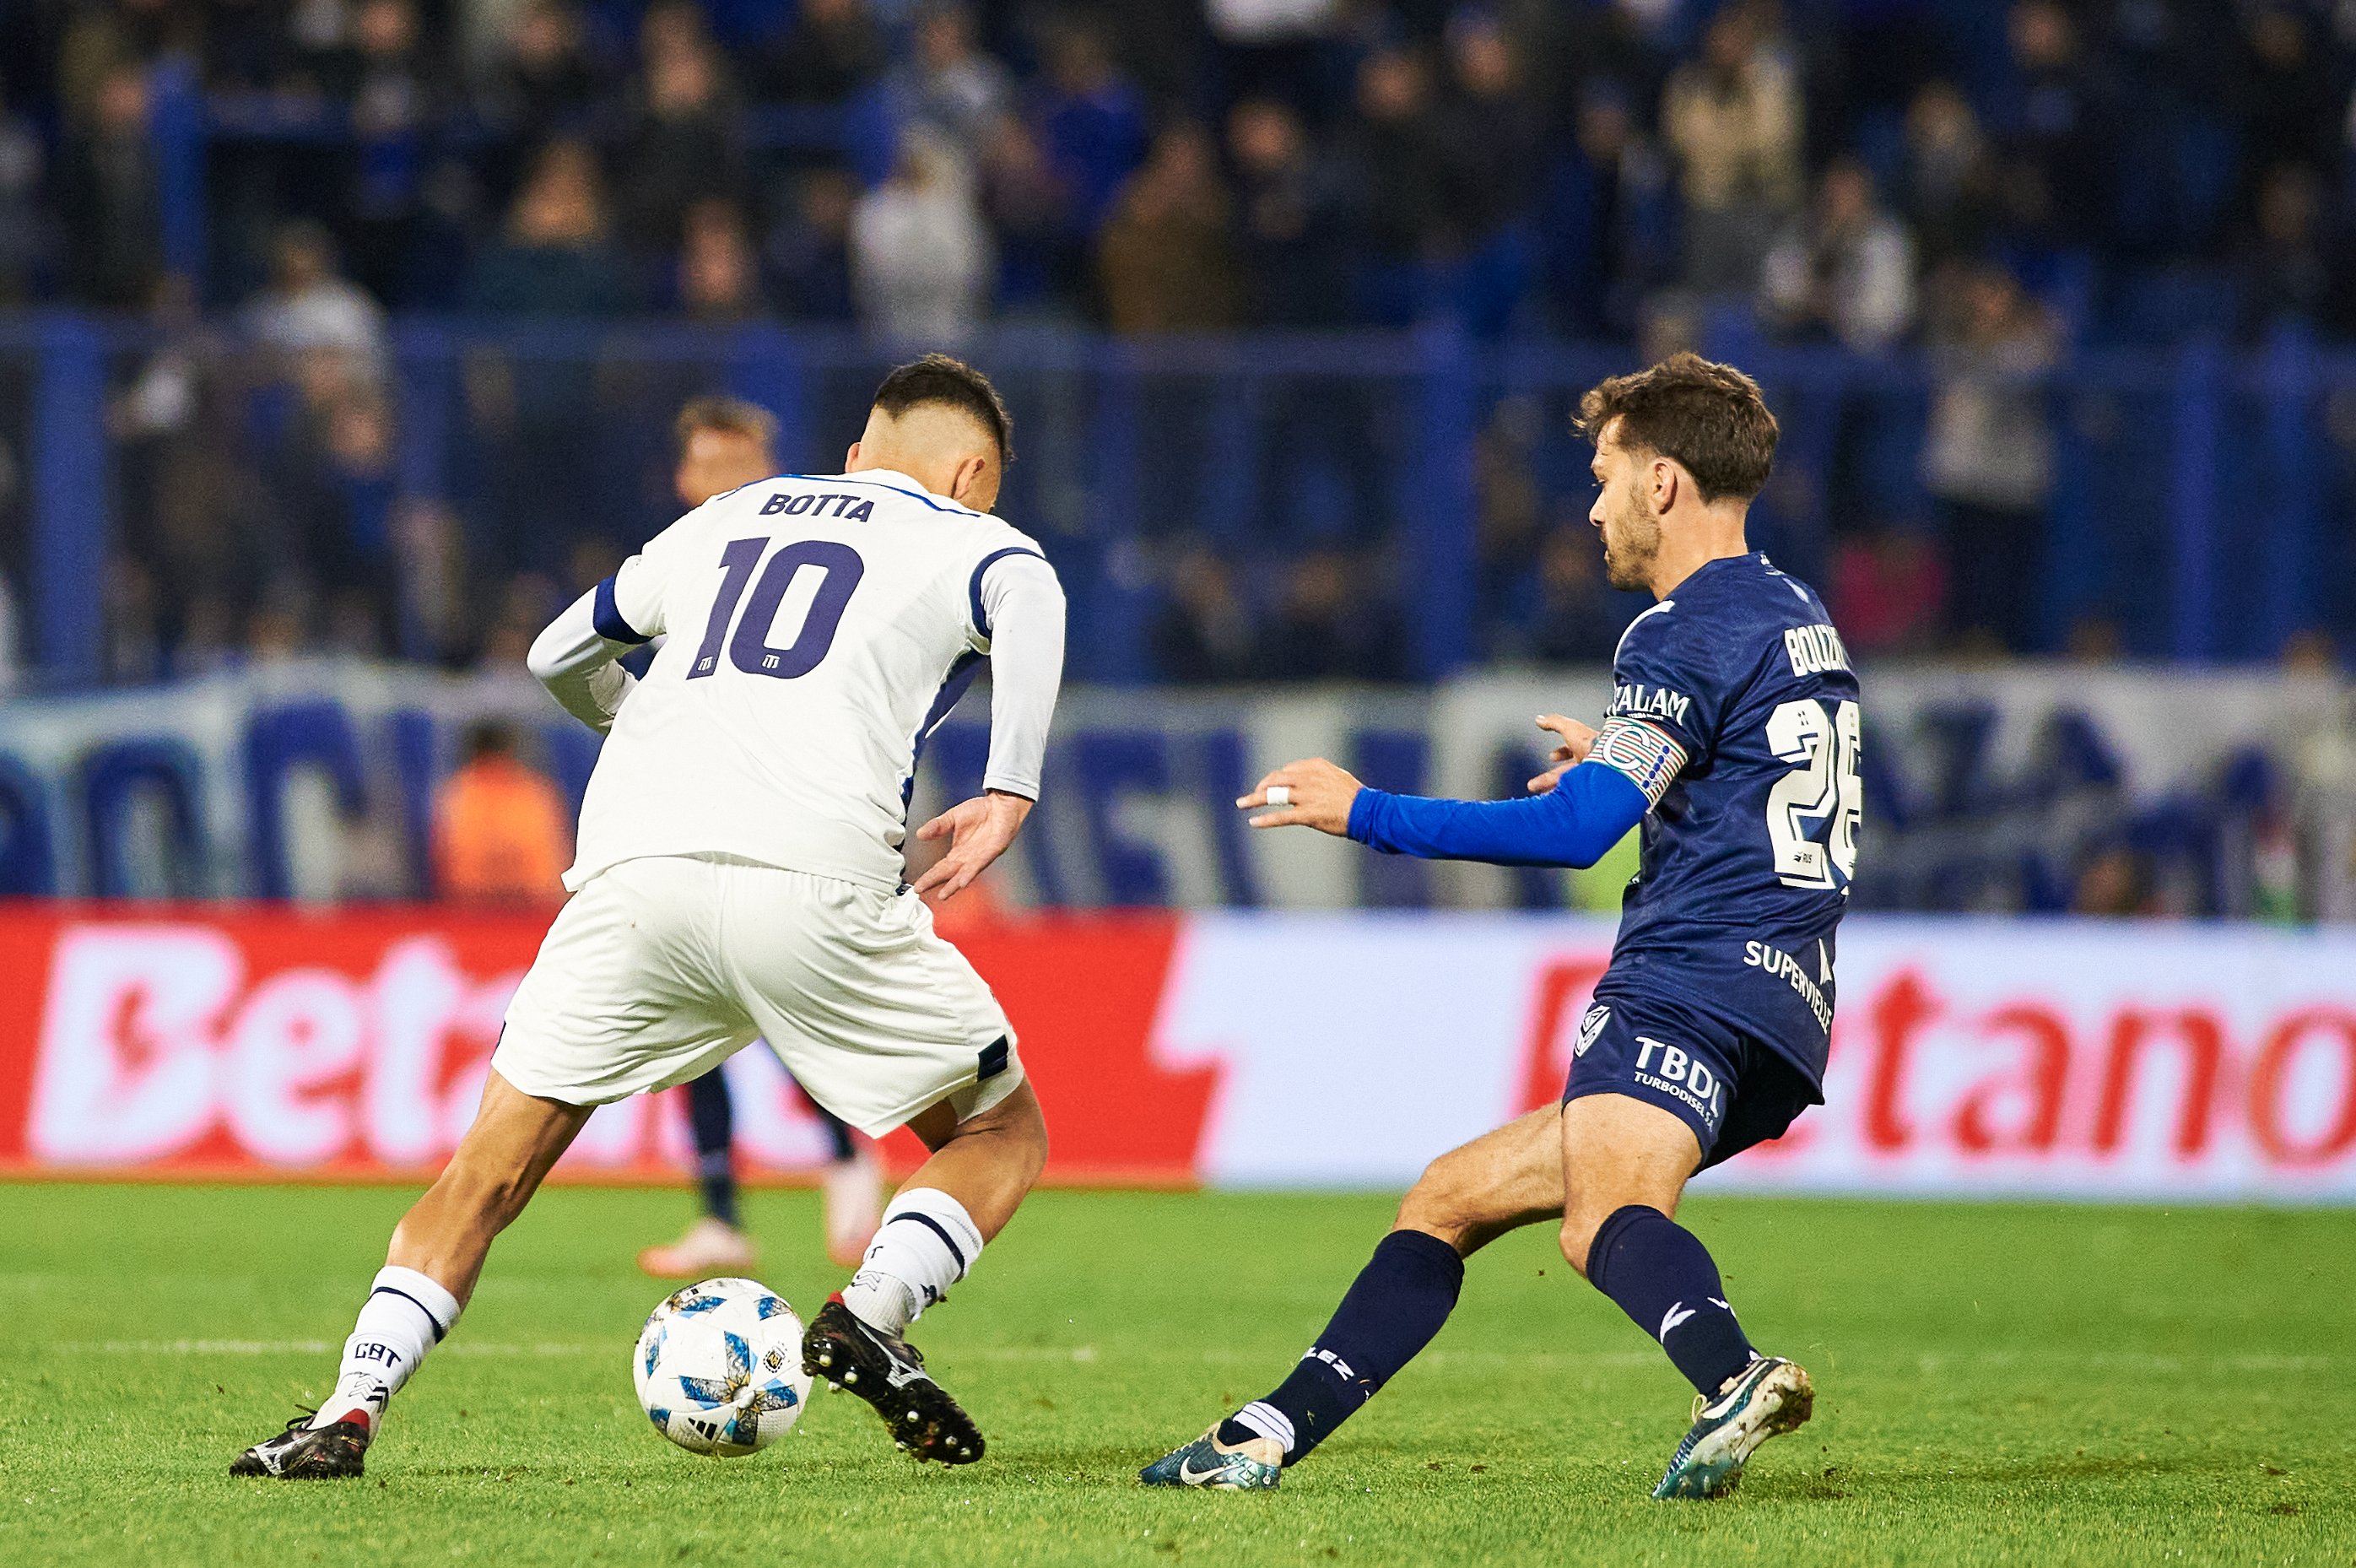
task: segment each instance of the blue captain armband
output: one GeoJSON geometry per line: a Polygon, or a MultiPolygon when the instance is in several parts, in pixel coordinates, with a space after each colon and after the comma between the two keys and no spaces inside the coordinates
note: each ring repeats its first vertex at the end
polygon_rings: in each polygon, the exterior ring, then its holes
{"type": "Polygon", "coordinates": [[[1617,768],[1592,761],[1569,770],[1551,791],[1527,799],[1479,801],[1436,800],[1362,789],[1352,803],[1347,835],[1381,852],[1425,858],[1467,860],[1510,865],[1589,867],[1597,862],[1637,823],[1652,804],[1645,790],[1617,768]]]}

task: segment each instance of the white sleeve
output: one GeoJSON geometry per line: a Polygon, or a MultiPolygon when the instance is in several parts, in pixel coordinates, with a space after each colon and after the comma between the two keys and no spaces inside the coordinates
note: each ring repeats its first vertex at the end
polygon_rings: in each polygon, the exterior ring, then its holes
{"type": "Polygon", "coordinates": [[[598,628],[599,600],[610,591],[609,581],[569,605],[536,639],[527,656],[528,668],[561,705],[601,735],[609,732],[614,717],[636,682],[615,660],[636,643],[605,637],[598,628]]]}
{"type": "Polygon", "coordinates": [[[983,788],[1038,800],[1050,726],[1060,684],[1066,629],[1066,600],[1054,569],[1040,555],[1024,551],[1001,554],[983,564],[974,596],[982,611],[978,628],[988,639],[991,664],[991,738],[983,788]]]}

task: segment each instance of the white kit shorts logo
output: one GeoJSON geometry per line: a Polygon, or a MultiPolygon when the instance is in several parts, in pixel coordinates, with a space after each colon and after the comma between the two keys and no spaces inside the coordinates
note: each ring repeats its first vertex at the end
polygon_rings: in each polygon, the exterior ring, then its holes
{"type": "Polygon", "coordinates": [[[1584,1057],[1610,1019],[1611,1008],[1607,1005],[1598,1005],[1590,1008],[1582,1017],[1574,1047],[1574,1057],[1584,1057]]]}

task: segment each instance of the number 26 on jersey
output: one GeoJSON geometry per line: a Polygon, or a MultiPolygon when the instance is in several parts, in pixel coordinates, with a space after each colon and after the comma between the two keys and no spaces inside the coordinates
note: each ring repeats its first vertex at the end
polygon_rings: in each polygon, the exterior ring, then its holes
{"type": "Polygon", "coordinates": [[[1765,813],[1778,880],[1788,886],[1827,889],[1847,885],[1855,875],[1861,813],[1859,705],[1852,699],[1831,705],[1815,699],[1797,699],[1778,704],[1768,720],[1765,738],[1777,759],[1795,765],[1771,790],[1765,813]]]}

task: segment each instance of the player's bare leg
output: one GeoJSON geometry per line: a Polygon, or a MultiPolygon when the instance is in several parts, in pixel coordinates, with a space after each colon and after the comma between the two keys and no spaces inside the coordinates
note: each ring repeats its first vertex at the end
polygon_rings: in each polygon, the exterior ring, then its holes
{"type": "Polygon", "coordinates": [[[947,1100],[928,1108],[908,1124],[932,1154],[894,1198],[853,1281],[814,1317],[804,1341],[805,1369],[866,1400],[884,1421],[898,1444],[919,1458],[962,1465],[982,1457],[984,1440],[969,1416],[925,1372],[923,1359],[904,1338],[905,1326],[970,1270],[984,1245],[1003,1229],[1043,1169],[1047,1151],[1046,1128],[1035,1094],[1024,1081],[996,1105],[960,1121],[947,1100]]]}
{"type": "Polygon", "coordinates": [[[1404,1197],[1394,1224],[1319,1337],[1282,1385],[1140,1472],[1142,1483],[1237,1490],[1276,1487],[1283,1467],[1305,1457],[1423,1348],[1445,1323],[1461,1288],[1464,1258],[1511,1230],[1543,1221],[1558,1223],[1565,1209],[1558,1108],[1547,1106],[1435,1159],[1404,1197]]]}
{"type": "Polygon", "coordinates": [[[1687,1121],[1650,1101],[1618,1093],[1593,1093],[1571,1100],[1563,1110],[1560,1133],[1567,1198],[1560,1235],[1565,1259],[1654,1337],[1697,1389],[1693,1423],[1654,1492],[1655,1498],[1715,1498],[1733,1489],[1751,1454],[1768,1438],[1795,1429],[1810,1417],[1814,1392],[1806,1370],[1783,1359],[1762,1356],[1752,1348],[1724,1294],[1718,1270],[1702,1243],[1673,1220],[1685,1183],[1702,1160],[1700,1145],[1687,1121]]]}
{"type": "Polygon", "coordinates": [[[474,1289],[492,1240],[519,1215],[589,1116],[591,1110],[525,1095],[494,1069],[489,1076],[476,1120],[440,1176],[395,1228],[386,1262],[346,1344],[335,1390],[316,1412],[292,1420],[284,1433],[250,1448],[232,1464],[231,1474],[312,1479],[358,1475],[388,1402],[453,1326],[474,1289]]]}

